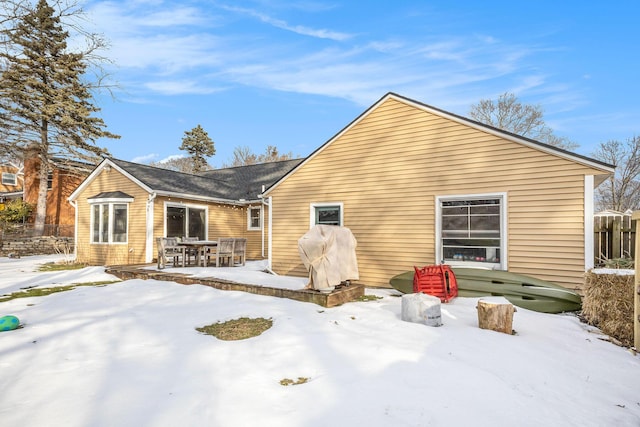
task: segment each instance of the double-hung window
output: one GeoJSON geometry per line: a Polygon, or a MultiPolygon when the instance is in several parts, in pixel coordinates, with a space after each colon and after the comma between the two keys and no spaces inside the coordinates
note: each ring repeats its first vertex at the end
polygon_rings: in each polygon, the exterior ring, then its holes
{"type": "Polygon", "coordinates": [[[488,195],[449,197],[437,197],[438,225],[438,259],[447,264],[460,265],[476,265],[499,269],[506,269],[506,194],[492,194],[488,195]]]}
{"type": "Polygon", "coordinates": [[[310,226],[319,225],[332,225],[343,226],[343,203],[312,203],[310,206],[310,226]]]}
{"type": "Polygon", "coordinates": [[[262,210],[260,206],[256,207],[251,207],[251,206],[247,208],[247,212],[248,230],[262,230],[262,223],[261,210],[262,210]]]}

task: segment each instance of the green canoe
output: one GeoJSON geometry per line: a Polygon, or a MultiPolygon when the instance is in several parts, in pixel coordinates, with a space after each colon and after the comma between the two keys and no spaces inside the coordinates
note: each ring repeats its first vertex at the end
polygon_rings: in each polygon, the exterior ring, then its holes
{"type": "MultiPolygon", "coordinates": [[[[581,297],[577,293],[556,284],[528,276],[503,271],[471,268],[452,267],[458,287],[458,296],[465,297],[502,296],[518,307],[545,313],[556,313],[581,310],[581,297]]],[[[391,278],[390,285],[401,292],[406,293],[412,293],[414,271],[407,271],[391,278]]]]}

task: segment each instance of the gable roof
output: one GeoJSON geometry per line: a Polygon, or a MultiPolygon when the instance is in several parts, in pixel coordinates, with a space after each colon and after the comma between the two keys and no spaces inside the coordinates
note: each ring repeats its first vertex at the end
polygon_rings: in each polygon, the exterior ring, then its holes
{"type": "Polygon", "coordinates": [[[291,169],[300,163],[302,159],[290,160],[206,171],[196,175],[161,168],[112,158],[105,158],[69,198],[73,201],[82,190],[101,170],[111,167],[116,169],[150,193],[199,200],[205,200],[229,203],[240,203],[251,200],[258,200],[263,187],[268,188],[291,169]]]}
{"type": "Polygon", "coordinates": [[[273,190],[299,168],[316,156],[337,139],[369,115],[387,100],[392,99],[410,106],[473,128],[544,152],[564,158],[568,160],[601,170],[603,174],[598,184],[615,171],[615,166],[610,164],[575,153],[500,129],[485,124],[423,103],[397,94],[392,92],[388,92],[359,116],[337,133],[312,153],[304,160],[271,186],[265,193],[265,195],[273,190]]]}

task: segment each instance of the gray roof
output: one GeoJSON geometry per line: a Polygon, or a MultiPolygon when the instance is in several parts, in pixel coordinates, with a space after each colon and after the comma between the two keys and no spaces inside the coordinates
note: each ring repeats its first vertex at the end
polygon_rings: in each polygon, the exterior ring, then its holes
{"type": "Polygon", "coordinates": [[[248,200],[256,200],[262,192],[262,186],[269,187],[300,163],[302,159],[289,160],[205,171],[197,175],[184,173],[156,167],[110,158],[111,161],[154,191],[159,192],[235,201],[243,199],[248,200]]]}
{"type": "Polygon", "coordinates": [[[102,192],[94,196],[89,198],[90,199],[133,199],[133,196],[129,195],[128,194],[121,191],[114,191],[110,192],[102,192]]]}

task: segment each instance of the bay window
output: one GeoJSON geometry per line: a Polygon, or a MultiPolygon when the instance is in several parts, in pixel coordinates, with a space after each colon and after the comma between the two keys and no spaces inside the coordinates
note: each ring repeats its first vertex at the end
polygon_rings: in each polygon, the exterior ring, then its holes
{"type": "Polygon", "coordinates": [[[91,238],[91,243],[127,243],[128,229],[128,203],[114,203],[108,202],[106,203],[92,203],[91,208],[91,224],[92,229],[91,238]]]}

